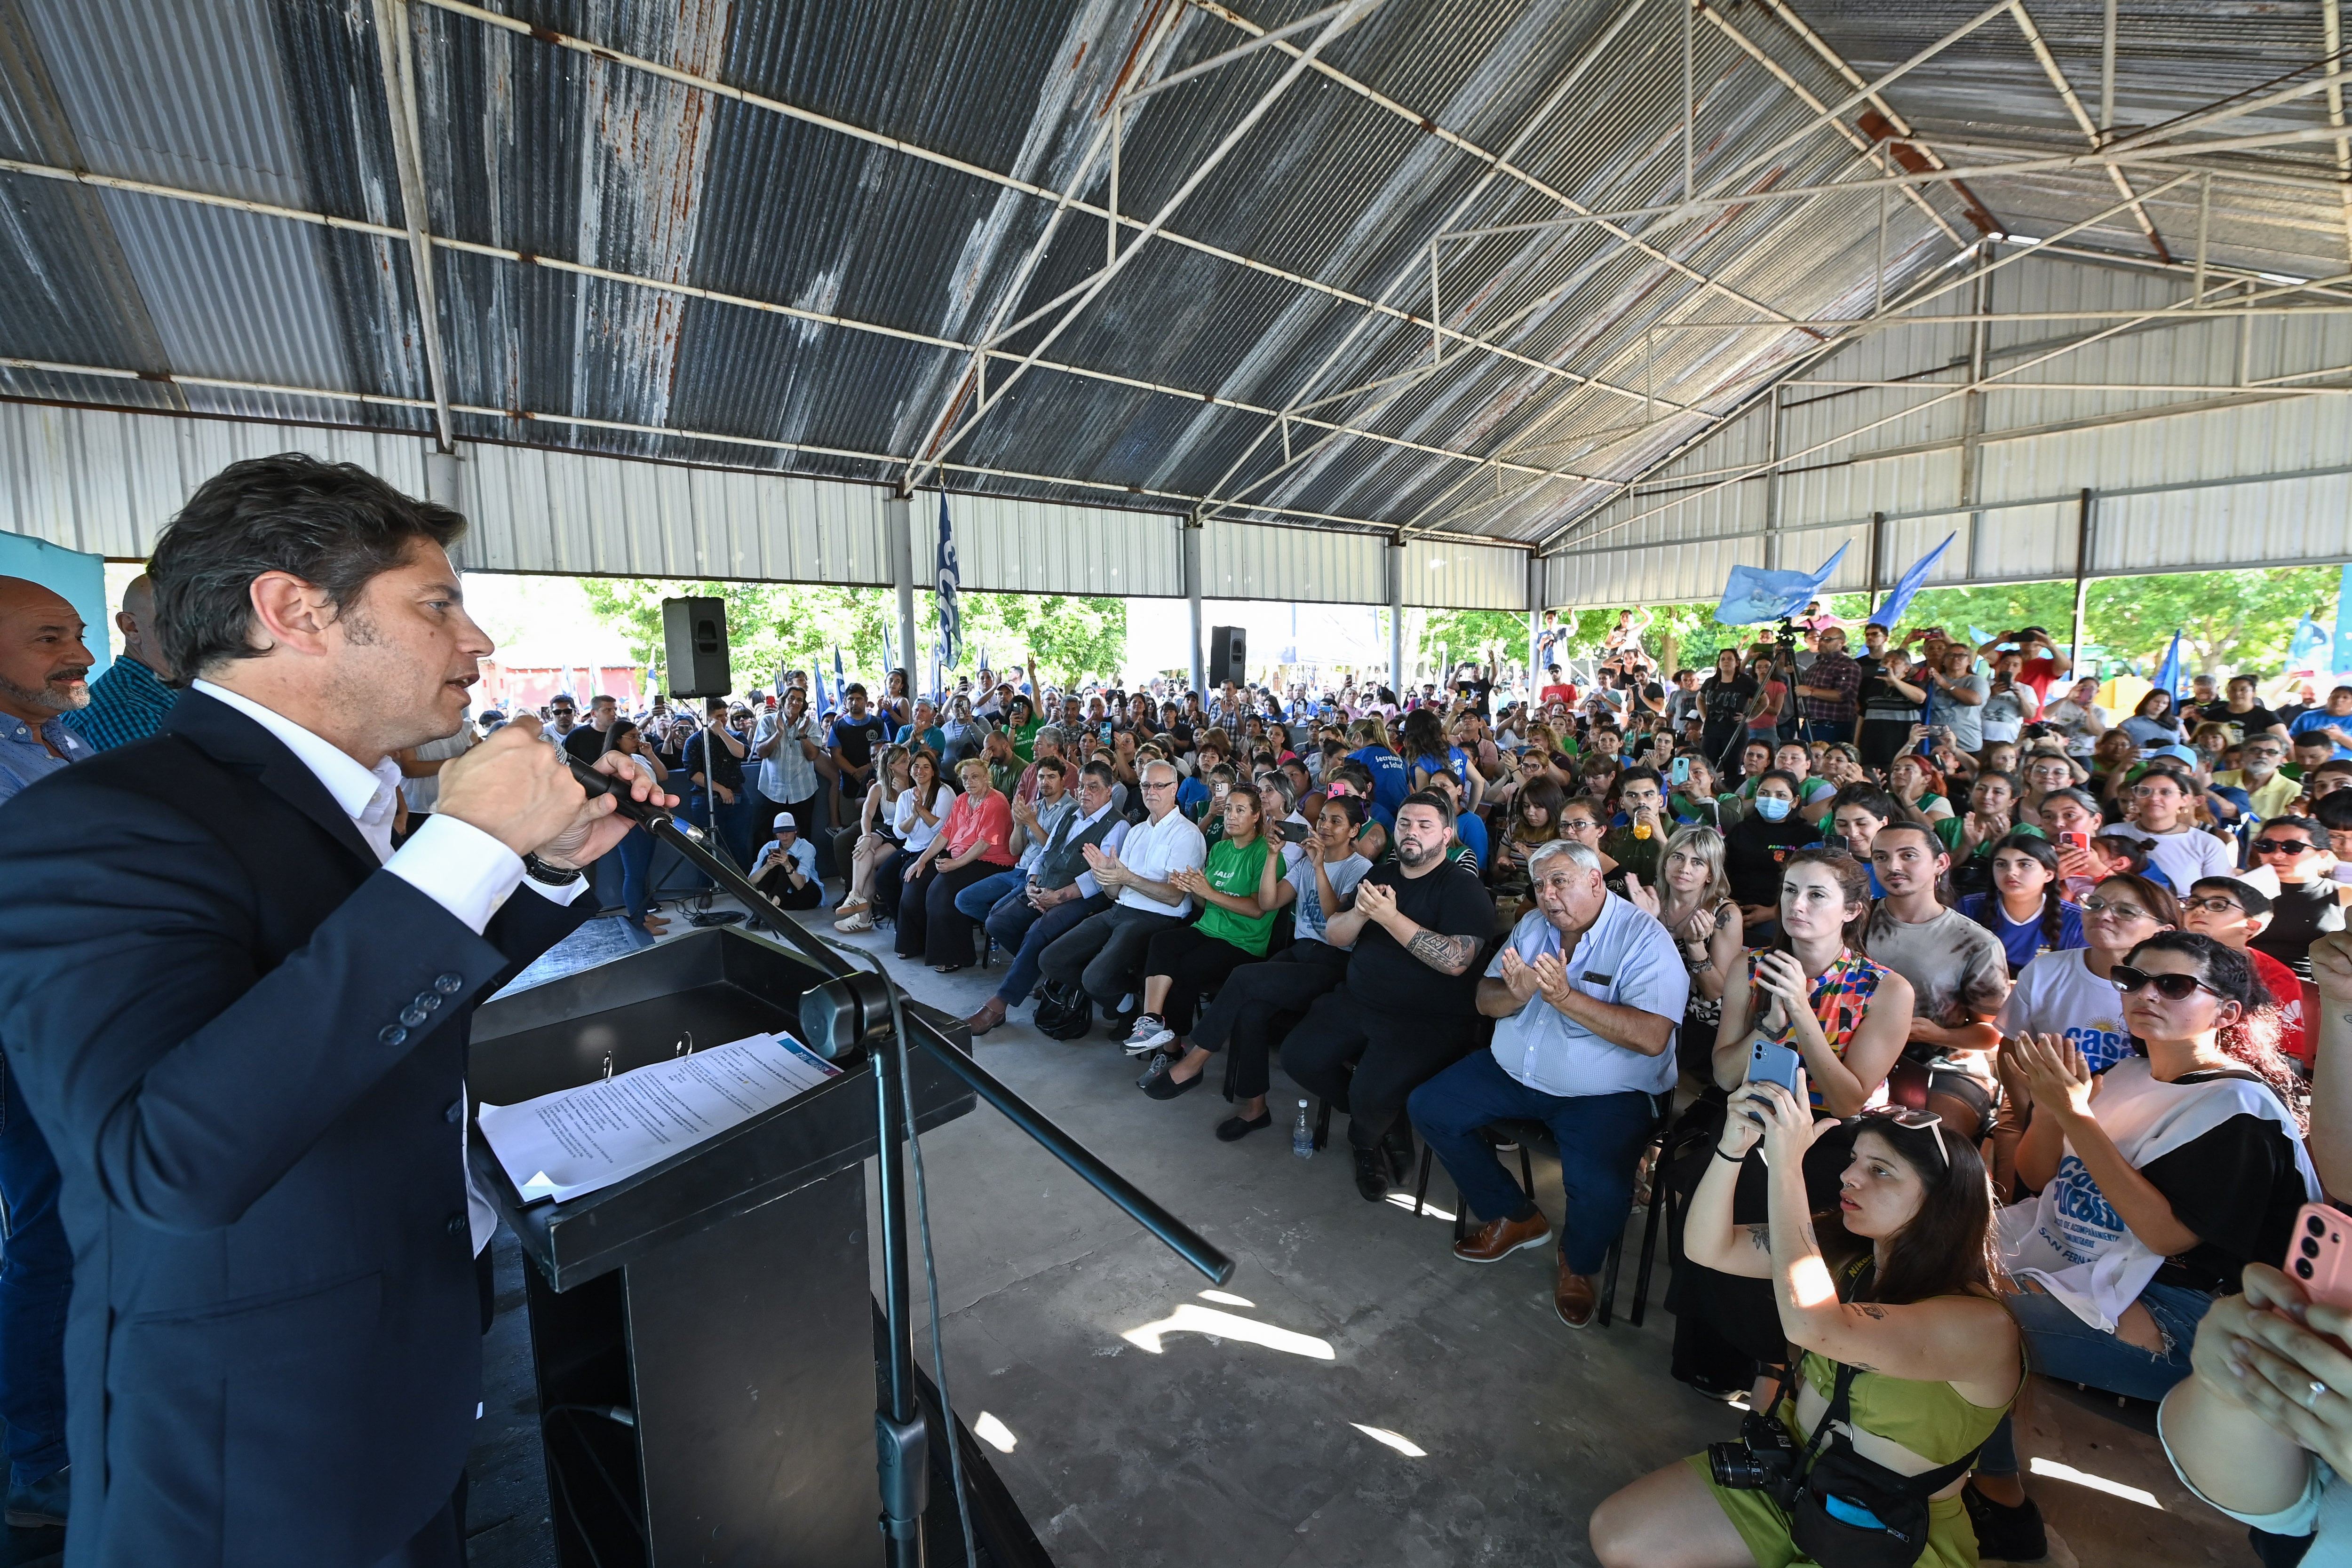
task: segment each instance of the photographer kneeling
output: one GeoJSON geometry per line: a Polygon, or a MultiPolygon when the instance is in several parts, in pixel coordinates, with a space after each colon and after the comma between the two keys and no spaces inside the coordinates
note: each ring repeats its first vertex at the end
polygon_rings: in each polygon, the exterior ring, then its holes
{"type": "Polygon", "coordinates": [[[2014,1398],[2024,1378],[2021,1335],[1992,1286],[1990,1183],[1974,1148],[1924,1113],[1878,1111],[1858,1118],[1831,1250],[1846,1258],[1833,1265],[1816,1240],[1803,1183],[1803,1157],[1817,1131],[1809,1107],[1774,1083],[1740,1090],[1687,1218],[1686,1245],[1691,1257],[1720,1271],[1772,1280],[1783,1332],[1803,1353],[1800,1376],[1784,1380],[1771,1414],[1748,1416],[1740,1444],[1723,1444],[1643,1478],[1601,1502],[1589,1526],[1595,1555],[1607,1568],[1735,1568],[1808,1560],[1832,1568],[1886,1568],[1920,1562],[1952,1568],[1978,1561],[1960,1492],[1966,1470],[2014,1398]],[[1731,1218],[1737,1171],[1760,1139],[1771,1174],[1769,1223],[1738,1228],[1731,1218]]]}

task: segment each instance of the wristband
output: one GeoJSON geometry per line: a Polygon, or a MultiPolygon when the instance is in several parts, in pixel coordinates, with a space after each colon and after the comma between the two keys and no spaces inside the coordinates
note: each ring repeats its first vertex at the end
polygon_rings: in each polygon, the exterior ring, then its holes
{"type": "Polygon", "coordinates": [[[1744,1163],[1746,1152],[1737,1155],[1728,1154],[1718,1145],[1714,1152],[1716,1156],[1730,1163],[1738,1164],[1744,1163]]]}

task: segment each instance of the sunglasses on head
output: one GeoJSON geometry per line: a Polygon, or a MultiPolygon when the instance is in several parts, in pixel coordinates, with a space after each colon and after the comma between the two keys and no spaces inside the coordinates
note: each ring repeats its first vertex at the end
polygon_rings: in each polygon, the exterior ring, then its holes
{"type": "Polygon", "coordinates": [[[2196,977],[2173,973],[2152,974],[2128,965],[2116,965],[2112,971],[2113,981],[2120,993],[2129,996],[2152,984],[2159,996],[2168,999],[2181,1000],[2200,989],[2220,996],[2214,988],[2196,977]]]}
{"type": "MultiPolygon", "coordinates": [[[[1866,1108],[1851,1120],[1853,1124],[1886,1123],[1907,1131],[1916,1131],[1940,1128],[1941,1119],[1937,1113],[1905,1106],[1887,1105],[1866,1108]]],[[[1933,1140],[1940,1166],[1948,1166],[1948,1153],[1945,1150],[1942,1137],[1939,1131],[1933,1140]]]]}
{"type": "Polygon", "coordinates": [[[2265,854],[2298,854],[2315,852],[2316,847],[2305,840],[2278,840],[2265,837],[2254,840],[2251,847],[2254,852],[2265,854]]]}

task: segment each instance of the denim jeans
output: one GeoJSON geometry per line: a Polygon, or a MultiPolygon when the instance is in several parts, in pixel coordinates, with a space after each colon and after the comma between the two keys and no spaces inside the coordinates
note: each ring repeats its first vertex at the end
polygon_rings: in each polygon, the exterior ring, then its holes
{"type": "MultiPolygon", "coordinates": [[[[2057,1379],[2136,1398],[2158,1400],[2190,1374],[2190,1352],[2199,1323],[2215,1299],[2200,1290],[2150,1283],[2137,1299],[2156,1322],[2165,1349],[2150,1353],[2084,1322],[2054,1297],[2034,1291],[2002,1298],[2024,1333],[2032,1370],[2057,1379]]],[[[2006,1417],[1985,1447],[1979,1467],[1986,1475],[1999,1477],[2017,1474],[2017,1460],[2010,1422],[2006,1417]]]]}
{"type": "Polygon", "coordinates": [[[1108,901],[1100,894],[1066,901],[1040,915],[1025,899],[1025,883],[1003,897],[985,917],[986,928],[998,946],[1014,954],[1007,975],[995,995],[1008,1008],[1017,1007],[1028,998],[1040,978],[1042,955],[1048,946],[1093,915],[1107,907],[1108,901]]]}
{"type": "Polygon", "coordinates": [[[0,1199],[5,1199],[8,1224],[5,1243],[0,1243],[0,1417],[6,1423],[6,1449],[16,1480],[28,1484],[43,1479],[67,1465],[62,1341],[72,1283],[73,1260],[58,1213],[59,1173],[49,1150],[0,1061],[0,1199]]]}
{"type": "Polygon", "coordinates": [[[973,922],[986,922],[994,909],[1007,895],[1022,892],[1026,886],[1026,873],[1016,870],[1007,870],[989,875],[962,889],[954,898],[954,908],[973,922]]]}
{"type": "Polygon", "coordinates": [[[623,875],[623,899],[631,923],[642,924],[649,909],[651,901],[648,873],[655,841],[643,827],[633,827],[616,848],[623,875]]]}
{"type": "Polygon", "coordinates": [[[1559,1150],[1566,1205],[1560,1232],[1560,1252],[1570,1272],[1590,1276],[1600,1272],[1610,1246],[1622,1233],[1630,1210],[1634,1174],[1658,1113],[1658,1098],[1639,1091],[1578,1096],[1556,1096],[1524,1085],[1506,1072],[1489,1051],[1480,1051],[1454,1063],[1413,1091],[1406,1104],[1412,1123],[1452,1176],[1468,1208],[1486,1220],[1515,1217],[1534,1207],[1532,1196],[1523,1193],[1476,1130],[1500,1120],[1538,1121],[1549,1126],[1559,1150]]]}

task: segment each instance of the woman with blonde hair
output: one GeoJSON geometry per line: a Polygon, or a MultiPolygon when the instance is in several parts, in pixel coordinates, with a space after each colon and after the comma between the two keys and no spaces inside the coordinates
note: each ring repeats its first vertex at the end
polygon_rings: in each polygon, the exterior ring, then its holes
{"type": "Polygon", "coordinates": [[[988,763],[975,758],[965,759],[955,770],[961,789],[929,845],[907,870],[898,921],[896,950],[900,957],[919,957],[941,973],[957,971],[974,963],[971,918],[954,908],[955,896],[982,878],[1012,869],[1012,821],[1008,799],[992,786],[988,763]]]}
{"type": "Polygon", "coordinates": [[[1628,898],[1661,921],[1675,939],[1692,979],[1677,1052],[1683,1072],[1702,1083],[1708,1081],[1727,978],[1736,969],[1743,945],[1743,923],[1738,906],[1731,899],[1721,834],[1706,826],[1688,826],[1677,829],[1666,841],[1660,863],[1659,885],[1654,891],[1628,879],[1628,898]]]}
{"type": "Polygon", "coordinates": [[[874,783],[868,790],[861,810],[859,835],[853,848],[847,890],[835,913],[835,928],[848,934],[873,929],[872,905],[876,871],[900,845],[892,825],[898,796],[908,787],[910,751],[907,746],[894,743],[883,748],[874,783]]]}

